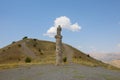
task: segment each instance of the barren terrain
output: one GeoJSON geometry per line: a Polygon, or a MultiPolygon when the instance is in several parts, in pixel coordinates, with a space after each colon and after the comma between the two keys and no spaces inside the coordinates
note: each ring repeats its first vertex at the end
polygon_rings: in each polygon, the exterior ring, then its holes
{"type": "Polygon", "coordinates": [[[0,80],[120,80],[120,71],[109,70],[101,67],[91,67],[85,66],[78,64],[67,64],[59,66],[56,66],[52,64],[47,64],[45,65],[34,65],[26,67],[21,67],[12,69],[8,69],[0,70],[0,80]]]}

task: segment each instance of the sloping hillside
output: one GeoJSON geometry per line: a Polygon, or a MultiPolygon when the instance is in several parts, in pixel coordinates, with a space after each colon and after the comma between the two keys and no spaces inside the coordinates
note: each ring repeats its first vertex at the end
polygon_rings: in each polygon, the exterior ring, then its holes
{"type": "MultiPolygon", "coordinates": [[[[46,63],[55,63],[55,44],[54,42],[39,40],[35,39],[31,39],[25,38],[25,39],[15,42],[13,42],[9,45],[1,49],[0,50],[0,64],[11,63],[26,63],[26,58],[29,58],[31,61],[31,63],[37,63],[35,62],[41,63],[39,62],[46,63]]],[[[87,55],[80,51],[76,49],[69,45],[65,44],[63,44],[63,58],[67,58],[67,62],[71,62],[78,63],[86,65],[95,66],[107,66],[106,64],[102,63],[102,62],[95,59],[88,55],[87,55]]]]}
{"type": "Polygon", "coordinates": [[[32,61],[33,62],[38,61],[42,61],[43,59],[43,62],[46,58],[48,60],[47,56],[48,57],[52,57],[53,60],[55,56],[54,53],[55,55],[55,43],[51,42],[45,41],[34,39],[24,39],[17,42],[14,42],[11,44],[1,49],[0,50],[0,63],[8,63],[13,62],[11,63],[21,62],[25,62],[25,60],[28,56],[32,61]]]}

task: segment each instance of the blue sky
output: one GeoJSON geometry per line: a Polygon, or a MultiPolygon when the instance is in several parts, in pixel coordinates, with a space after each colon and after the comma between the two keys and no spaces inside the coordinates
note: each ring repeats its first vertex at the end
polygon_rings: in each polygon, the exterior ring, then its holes
{"type": "Polygon", "coordinates": [[[102,52],[109,53],[116,52],[120,52],[120,0],[0,0],[0,46],[1,48],[9,44],[13,41],[17,41],[21,39],[25,36],[27,36],[31,38],[35,38],[44,40],[55,41],[55,39],[44,35],[50,27],[54,26],[54,22],[56,18],[58,18],[62,16],[65,16],[69,18],[71,22],[71,24],[78,23],[78,24],[82,29],[79,31],[73,32],[69,30],[65,29],[64,28],[62,32],[63,38],[63,42],[71,45],[77,48],[86,53],[95,52],[102,52]]]}

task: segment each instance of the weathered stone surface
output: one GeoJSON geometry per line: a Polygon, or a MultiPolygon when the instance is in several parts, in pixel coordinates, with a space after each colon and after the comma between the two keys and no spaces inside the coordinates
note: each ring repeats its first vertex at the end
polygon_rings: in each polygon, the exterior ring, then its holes
{"type": "Polygon", "coordinates": [[[62,64],[62,37],[61,32],[62,30],[60,26],[58,26],[57,31],[57,35],[55,36],[56,40],[56,65],[58,65],[62,64]]]}

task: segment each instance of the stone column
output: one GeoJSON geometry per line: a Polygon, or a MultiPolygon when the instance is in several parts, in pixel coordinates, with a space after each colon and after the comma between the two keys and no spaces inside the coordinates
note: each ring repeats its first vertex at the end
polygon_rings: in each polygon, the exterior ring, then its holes
{"type": "Polygon", "coordinates": [[[61,65],[62,63],[62,38],[61,34],[62,28],[61,30],[60,24],[57,29],[57,35],[55,35],[56,41],[56,65],[61,65]]]}

